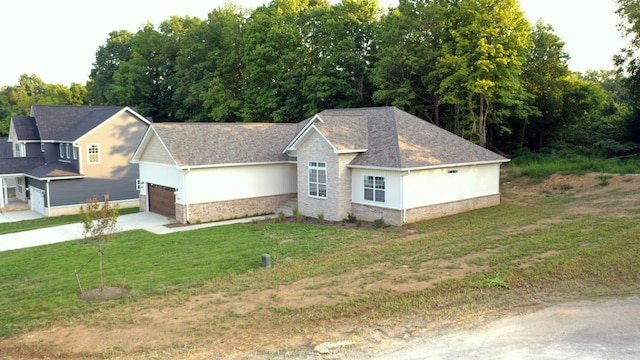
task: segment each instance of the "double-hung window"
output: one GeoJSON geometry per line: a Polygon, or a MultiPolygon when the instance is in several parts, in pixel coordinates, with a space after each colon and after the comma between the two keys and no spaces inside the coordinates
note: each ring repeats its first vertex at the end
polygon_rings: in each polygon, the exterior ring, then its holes
{"type": "Polygon", "coordinates": [[[311,161],[313,162],[309,162],[309,196],[315,197],[326,198],[327,196],[327,181],[326,162],[315,162],[311,161]]]}
{"type": "Polygon", "coordinates": [[[70,144],[66,144],[66,158],[69,159],[71,155],[70,152],[71,154],[70,149],[70,144]]]}
{"type": "Polygon", "coordinates": [[[97,144],[90,144],[87,149],[88,157],[88,163],[93,164],[101,163],[100,162],[100,152],[99,145],[97,144]]]}
{"type": "Polygon", "coordinates": [[[59,155],[62,160],[64,158],[64,154],[65,148],[63,143],[60,143],[59,146],[59,155]]]}
{"type": "Polygon", "coordinates": [[[385,177],[375,176],[364,176],[364,199],[370,201],[385,202],[385,177]]]}

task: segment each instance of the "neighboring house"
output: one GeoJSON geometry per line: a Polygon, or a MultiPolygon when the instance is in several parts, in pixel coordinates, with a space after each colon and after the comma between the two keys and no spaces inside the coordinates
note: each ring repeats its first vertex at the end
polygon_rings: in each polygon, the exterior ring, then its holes
{"type": "MultiPolygon", "coordinates": [[[[15,197],[16,189],[17,185],[16,180],[14,177],[7,178],[0,177],[0,209],[8,204],[9,197],[15,197]]],[[[8,137],[0,137],[0,167],[1,165],[1,158],[9,158],[13,157],[13,148],[12,144],[8,141],[8,137]]]]}
{"type": "MultiPolygon", "coordinates": [[[[125,206],[138,206],[138,194],[136,186],[139,168],[128,163],[151,122],[132,109],[127,107],[32,105],[30,116],[14,116],[11,120],[8,140],[13,150],[12,157],[0,158],[0,178],[16,180],[16,198],[29,203],[32,209],[46,216],[77,213],[80,205],[95,195],[102,199],[108,192],[110,201],[119,203],[125,206]]],[[[3,190],[7,189],[7,181],[3,181],[3,190]]]]}
{"type": "Polygon", "coordinates": [[[328,221],[339,221],[350,215],[368,222],[383,218],[386,224],[398,225],[499,204],[499,168],[507,159],[395,107],[326,110],[298,124],[152,124],[131,161],[140,165],[140,208],[173,216],[181,223],[218,220],[249,215],[271,213],[283,202],[295,197],[299,213],[311,217],[323,216],[328,221]]]}

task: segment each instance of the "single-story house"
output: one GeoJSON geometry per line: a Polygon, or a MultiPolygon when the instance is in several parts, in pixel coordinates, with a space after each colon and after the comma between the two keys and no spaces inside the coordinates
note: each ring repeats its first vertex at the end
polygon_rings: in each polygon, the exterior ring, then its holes
{"type": "Polygon", "coordinates": [[[323,111],[297,124],[229,123],[155,123],[150,126],[131,161],[139,165],[140,205],[142,210],[173,216],[181,223],[205,222],[273,212],[284,202],[295,200],[300,214],[311,217],[323,216],[327,221],[339,221],[350,215],[365,221],[384,219],[386,224],[398,225],[496,205],[500,203],[499,180],[500,165],[510,160],[395,107],[375,107],[323,111]]]}
{"type": "MultiPolygon", "coordinates": [[[[130,164],[131,157],[151,123],[130,107],[77,106],[54,105],[32,105],[29,116],[12,116],[7,141],[11,144],[12,154],[0,158],[0,177],[1,193],[6,196],[8,184],[15,183],[15,195],[17,199],[29,204],[30,208],[46,216],[77,213],[81,204],[95,195],[101,199],[108,193],[110,201],[125,207],[139,206],[139,195],[136,183],[138,177],[138,166],[130,164]]],[[[0,206],[6,205],[6,197],[2,196],[0,206]]]]}

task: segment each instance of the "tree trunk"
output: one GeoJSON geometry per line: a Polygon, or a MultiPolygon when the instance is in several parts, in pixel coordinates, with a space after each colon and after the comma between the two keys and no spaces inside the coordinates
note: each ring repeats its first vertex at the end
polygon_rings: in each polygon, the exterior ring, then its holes
{"type": "Polygon", "coordinates": [[[434,96],[434,123],[436,126],[440,126],[440,122],[439,105],[439,96],[440,95],[436,94],[434,96]]]}
{"type": "Polygon", "coordinates": [[[485,98],[483,94],[480,94],[479,104],[478,119],[478,127],[479,145],[486,148],[487,146],[487,135],[486,133],[487,129],[486,125],[485,102],[485,98]]]}
{"type": "Polygon", "coordinates": [[[100,291],[102,292],[104,287],[103,278],[103,252],[101,248],[99,251],[99,265],[100,283],[100,291]]]}

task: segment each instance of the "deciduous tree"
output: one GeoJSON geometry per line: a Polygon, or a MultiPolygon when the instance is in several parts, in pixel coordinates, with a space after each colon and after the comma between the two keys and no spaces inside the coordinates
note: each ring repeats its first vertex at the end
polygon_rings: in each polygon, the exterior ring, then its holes
{"type": "Polygon", "coordinates": [[[118,206],[110,203],[107,193],[104,200],[101,204],[96,195],[89,199],[87,199],[85,204],[80,207],[80,218],[83,225],[83,234],[86,241],[96,246],[99,259],[100,289],[104,289],[103,268],[103,259],[104,249],[109,240],[111,240],[113,233],[117,230],[118,206]]]}

